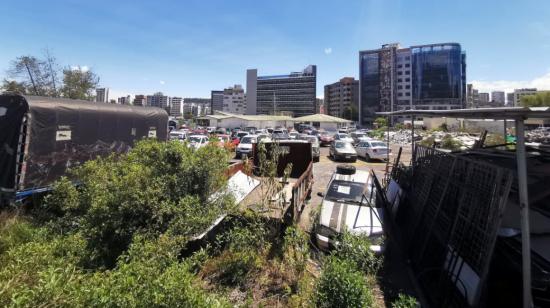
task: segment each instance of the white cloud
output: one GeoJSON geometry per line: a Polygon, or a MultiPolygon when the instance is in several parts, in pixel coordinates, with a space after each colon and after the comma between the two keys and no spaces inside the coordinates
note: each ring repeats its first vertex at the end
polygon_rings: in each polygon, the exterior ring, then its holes
{"type": "Polygon", "coordinates": [[[523,80],[518,81],[510,80],[501,80],[493,81],[479,80],[475,80],[471,82],[474,86],[474,88],[479,90],[480,92],[503,91],[508,93],[513,91],[514,89],[525,88],[536,88],[539,90],[550,90],[550,70],[545,74],[535,78],[531,80],[523,80]]]}
{"type": "Polygon", "coordinates": [[[75,71],[77,70],[81,70],[79,71],[85,72],[89,70],[89,67],[85,65],[83,66],[77,65],[73,65],[72,67],[71,65],[71,70],[75,71]]]}
{"type": "Polygon", "coordinates": [[[329,47],[324,49],[324,53],[328,55],[332,53],[332,49],[333,48],[329,47]]]}
{"type": "Polygon", "coordinates": [[[159,82],[162,86],[163,84],[164,86],[165,82],[164,80],[160,80],[159,82]]]}

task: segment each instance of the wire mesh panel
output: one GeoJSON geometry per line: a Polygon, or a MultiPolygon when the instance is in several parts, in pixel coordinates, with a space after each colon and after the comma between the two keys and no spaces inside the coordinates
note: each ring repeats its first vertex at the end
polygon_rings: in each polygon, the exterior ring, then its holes
{"type": "Polygon", "coordinates": [[[504,205],[510,189],[512,175],[510,171],[493,165],[418,145],[412,167],[412,176],[410,180],[410,187],[406,187],[410,213],[408,222],[402,226],[401,232],[406,241],[411,262],[420,284],[432,304],[437,307],[452,307],[475,306],[479,303],[479,299],[488,270],[504,205]]]}

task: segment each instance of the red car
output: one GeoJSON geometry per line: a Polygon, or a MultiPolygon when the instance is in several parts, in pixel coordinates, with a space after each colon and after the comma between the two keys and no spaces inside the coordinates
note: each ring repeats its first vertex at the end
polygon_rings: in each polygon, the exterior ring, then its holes
{"type": "Polygon", "coordinates": [[[330,145],[334,140],[334,139],[333,135],[328,133],[329,132],[322,132],[320,133],[319,134],[319,142],[321,146],[328,145],[330,145]]]}

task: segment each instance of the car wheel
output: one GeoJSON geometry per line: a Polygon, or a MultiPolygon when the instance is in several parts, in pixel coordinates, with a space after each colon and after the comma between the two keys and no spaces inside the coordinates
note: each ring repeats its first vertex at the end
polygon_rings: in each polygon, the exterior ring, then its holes
{"type": "Polygon", "coordinates": [[[365,155],[365,160],[369,162],[371,161],[371,158],[369,154],[367,152],[365,155]]]}

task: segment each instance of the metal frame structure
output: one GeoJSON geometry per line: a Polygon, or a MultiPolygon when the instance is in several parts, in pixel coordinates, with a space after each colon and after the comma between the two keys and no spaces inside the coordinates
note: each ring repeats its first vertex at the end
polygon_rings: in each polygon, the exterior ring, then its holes
{"type": "MultiPolygon", "coordinates": [[[[533,307],[531,288],[531,251],[528,190],[526,161],[525,140],[524,132],[525,126],[524,121],[529,118],[550,119],[550,107],[536,107],[532,108],[524,107],[505,107],[503,108],[456,109],[452,110],[410,110],[390,112],[378,112],[377,115],[390,117],[398,115],[412,117],[412,132],[414,137],[414,116],[429,117],[445,117],[475,119],[510,120],[515,120],[516,132],[517,137],[516,146],[517,171],[519,190],[519,197],[521,212],[522,264],[523,296],[523,308],[533,307]]],[[[414,138],[412,138],[412,152],[414,156],[415,145],[414,138]]]]}

